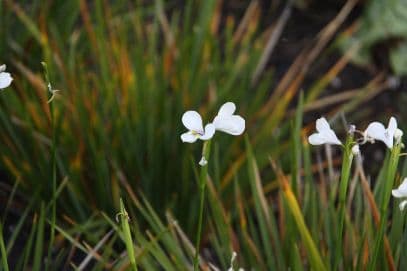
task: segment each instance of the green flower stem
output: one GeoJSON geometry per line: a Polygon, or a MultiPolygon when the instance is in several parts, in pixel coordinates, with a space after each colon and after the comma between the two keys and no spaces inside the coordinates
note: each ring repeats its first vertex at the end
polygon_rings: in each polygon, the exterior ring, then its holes
{"type": "Polygon", "coordinates": [[[391,195],[391,191],[394,185],[395,176],[397,169],[401,148],[401,144],[396,144],[391,150],[390,157],[387,166],[385,177],[385,182],[384,189],[382,194],[382,198],[380,210],[381,217],[380,218],[380,222],[374,245],[373,252],[370,263],[367,270],[376,270],[376,263],[379,252],[381,247],[382,247],[387,217],[387,213],[391,195]]]}
{"type": "Polygon", "coordinates": [[[126,211],[122,200],[120,197],[120,212],[119,214],[121,227],[122,229],[123,237],[126,247],[127,252],[130,262],[133,271],[137,271],[137,267],[134,248],[129,224],[129,219],[127,211],[126,211]]]}
{"type": "Polygon", "coordinates": [[[0,245],[1,257],[2,267],[4,271],[9,271],[7,259],[7,254],[4,242],[3,235],[3,230],[2,223],[0,220],[0,245]]]}
{"type": "Polygon", "coordinates": [[[353,159],[353,155],[351,150],[353,142],[353,136],[348,134],[344,148],[344,151],[342,164],[340,184],[339,191],[339,204],[338,208],[339,214],[339,221],[338,219],[339,226],[338,230],[336,250],[335,257],[334,266],[333,270],[338,270],[338,266],[340,263],[342,256],[343,247],[342,242],[345,217],[346,209],[346,197],[348,185],[350,177],[351,166],[353,159]]]}
{"type": "MultiPolygon", "coordinates": [[[[203,218],[204,206],[205,192],[206,184],[208,173],[208,166],[207,164],[201,167],[199,184],[200,192],[199,218],[198,223],[198,227],[196,239],[195,251],[195,255],[193,264],[194,268],[194,271],[198,271],[199,261],[199,251],[201,236],[203,218]]],[[[210,149],[211,141],[209,140],[210,141],[205,141],[202,151],[202,156],[208,161],[209,161],[210,149]]]]}
{"type": "MultiPolygon", "coordinates": [[[[50,112],[50,118],[52,133],[51,157],[52,179],[52,202],[51,209],[52,207],[51,214],[51,228],[49,245],[48,254],[48,258],[51,259],[52,247],[55,237],[56,212],[56,186],[57,178],[56,173],[57,175],[56,162],[56,145],[57,147],[56,138],[56,129],[55,118],[54,107],[53,103],[48,103],[49,108],[50,112]]],[[[48,89],[51,84],[50,81],[49,73],[47,65],[45,62],[41,62],[44,69],[44,75],[47,86],[47,93],[49,92],[48,89]]],[[[48,265],[47,263],[45,270],[48,270],[48,265]]]]}

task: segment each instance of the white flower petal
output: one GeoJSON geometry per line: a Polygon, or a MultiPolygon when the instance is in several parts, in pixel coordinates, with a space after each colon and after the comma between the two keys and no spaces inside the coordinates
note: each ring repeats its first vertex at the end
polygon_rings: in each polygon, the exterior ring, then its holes
{"type": "Polygon", "coordinates": [[[228,102],[224,104],[223,104],[218,112],[218,116],[232,116],[236,109],[236,107],[234,103],[232,102],[228,102]]]}
{"type": "Polygon", "coordinates": [[[188,111],[184,113],[182,117],[182,122],[186,128],[190,130],[191,131],[198,132],[196,133],[202,134],[204,133],[203,128],[202,119],[199,113],[195,111],[188,111]]]}
{"type": "Polygon", "coordinates": [[[205,130],[203,135],[199,137],[202,140],[208,140],[212,138],[215,133],[215,126],[211,123],[210,123],[205,126],[205,130]]]}
{"type": "Polygon", "coordinates": [[[406,197],[406,195],[399,190],[398,189],[394,189],[392,190],[392,194],[395,198],[399,198],[406,197]]]}
{"type": "Polygon", "coordinates": [[[323,135],[326,141],[326,144],[340,145],[342,144],[340,140],[337,137],[334,131],[330,129],[330,130],[325,131],[322,135],[323,135]]]}
{"type": "Polygon", "coordinates": [[[383,139],[383,141],[390,150],[393,146],[393,140],[394,140],[393,136],[389,137],[391,136],[387,137],[386,137],[384,141],[383,139]]]}
{"type": "Polygon", "coordinates": [[[322,132],[327,130],[331,130],[330,126],[326,119],[324,117],[320,117],[322,118],[317,119],[316,124],[316,130],[321,133],[322,132]]]}
{"type": "Polygon", "coordinates": [[[0,73],[5,71],[6,70],[6,66],[7,65],[3,64],[1,65],[0,66],[0,73]]]}
{"type": "Polygon", "coordinates": [[[184,142],[190,143],[194,143],[197,139],[197,135],[196,137],[192,132],[186,132],[181,135],[181,140],[184,142]]]}
{"type": "Polygon", "coordinates": [[[364,133],[367,138],[378,140],[384,142],[388,148],[392,148],[393,146],[394,136],[397,130],[397,122],[395,118],[391,117],[388,124],[388,128],[386,129],[383,124],[382,124],[378,122],[374,122],[370,123],[364,133]]]}
{"type": "Polygon", "coordinates": [[[244,132],[245,128],[245,121],[242,117],[237,115],[227,116],[220,116],[218,115],[214,120],[215,129],[235,136],[240,135],[244,132]]]}
{"type": "Polygon", "coordinates": [[[370,123],[364,132],[365,137],[367,137],[367,139],[372,139],[379,140],[383,142],[387,141],[385,136],[386,130],[383,124],[378,122],[373,122],[371,123],[370,123]]]}
{"type": "Polygon", "coordinates": [[[329,124],[325,118],[323,117],[322,117],[316,120],[316,129],[318,133],[315,133],[311,135],[308,139],[310,144],[314,145],[329,144],[338,145],[342,145],[341,141],[338,139],[334,131],[330,128],[329,124]]]}
{"type": "Polygon", "coordinates": [[[384,136],[385,137],[385,141],[384,141],[388,148],[392,148],[393,147],[394,135],[397,129],[397,122],[395,118],[393,117],[391,117],[388,124],[388,129],[387,127],[386,132],[384,136]]]}
{"type": "Polygon", "coordinates": [[[400,210],[403,211],[407,204],[407,200],[403,200],[405,201],[402,201],[399,205],[400,210]]]}
{"type": "Polygon", "coordinates": [[[395,135],[394,134],[397,128],[397,122],[395,118],[393,117],[391,117],[389,121],[387,130],[391,135],[395,135]]]}
{"type": "Polygon", "coordinates": [[[406,192],[407,195],[407,178],[404,178],[403,181],[398,188],[400,190],[402,190],[406,192]]]}
{"type": "Polygon", "coordinates": [[[375,138],[382,137],[386,130],[383,124],[379,122],[374,122],[370,123],[365,131],[366,134],[371,137],[377,139],[375,138]]]}
{"type": "Polygon", "coordinates": [[[0,89],[3,89],[8,87],[11,83],[13,79],[10,74],[11,73],[4,72],[0,72],[0,89]]]}
{"type": "Polygon", "coordinates": [[[321,145],[326,143],[324,138],[319,133],[315,133],[311,135],[308,138],[309,143],[312,145],[321,145]]]}

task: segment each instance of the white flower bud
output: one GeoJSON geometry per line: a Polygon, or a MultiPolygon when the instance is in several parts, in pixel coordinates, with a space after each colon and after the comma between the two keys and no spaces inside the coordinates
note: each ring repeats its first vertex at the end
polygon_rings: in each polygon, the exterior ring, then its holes
{"type": "Polygon", "coordinates": [[[395,138],[397,143],[399,143],[401,140],[402,135],[403,137],[403,131],[397,128],[394,133],[394,138],[395,138]]]}
{"type": "Polygon", "coordinates": [[[360,154],[360,149],[358,144],[357,144],[355,145],[351,148],[351,150],[353,155],[355,155],[355,156],[360,154]]]}
{"type": "Polygon", "coordinates": [[[208,165],[207,164],[208,162],[204,156],[203,155],[200,161],[199,160],[199,165],[202,166],[208,165]]]}

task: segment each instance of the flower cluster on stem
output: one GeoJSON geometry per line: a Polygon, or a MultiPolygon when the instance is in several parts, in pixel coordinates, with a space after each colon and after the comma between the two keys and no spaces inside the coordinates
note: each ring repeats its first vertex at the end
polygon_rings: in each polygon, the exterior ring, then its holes
{"type": "Polygon", "coordinates": [[[222,105],[212,123],[207,123],[204,128],[202,118],[198,112],[194,111],[188,111],[183,114],[182,118],[182,122],[188,131],[183,133],[180,137],[183,142],[192,143],[196,142],[199,139],[204,141],[202,152],[202,157],[199,163],[201,167],[199,184],[200,192],[200,199],[197,234],[195,248],[195,254],[193,262],[193,269],[197,271],[199,264],[199,251],[202,227],[204,207],[205,191],[206,182],[208,174],[208,168],[207,166],[209,158],[211,141],[210,140],[214,135],[216,131],[221,131],[236,136],[241,135],[245,129],[245,120],[240,116],[234,114],[236,107],[233,102],[228,102],[222,105]]]}
{"type": "MultiPolygon", "coordinates": [[[[400,150],[403,146],[402,141],[403,132],[397,127],[397,120],[393,117],[390,118],[386,128],[381,122],[371,122],[364,131],[357,130],[355,125],[351,125],[348,134],[345,145],[340,141],[330,126],[326,119],[322,117],[316,121],[316,128],[317,132],[309,136],[308,140],[311,145],[320,145],[325,144],[336,145],[340,145],[344,151],[339,192],[338,210],[339,218],[339,229],[338,236],[336,241],[338,245],[333,264],[334,271],[339,268],[342,257],[342,236],[344,231],[345,211],[345,203],[353,156],[360,155],[360,145],[367,143],[375,143],[377,140],[383,142],[390,151],[390,160],[386,170],[386,184],[382,193],[383,197],[381,207],[381,219],[373,251],[373,256],[369,266],[373,268],[376,260],[381,243],[383,239],[386,214],[391,195],[397,198],[407,198],[407,179],[405,179],[398,189],[391,190],[395,177],[400,150]],[[354,136],[358,134],[362,136],[355,140],[354,136]]],[[[407,205],[407,200],[403,200],[399,206],[402,211],[407,205]]]]}

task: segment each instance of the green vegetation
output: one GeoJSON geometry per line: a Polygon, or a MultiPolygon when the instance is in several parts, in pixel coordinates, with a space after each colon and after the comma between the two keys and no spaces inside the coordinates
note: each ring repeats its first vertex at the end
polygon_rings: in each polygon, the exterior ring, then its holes
{"type": "Polygon", "coordinates": [[[382,143],[371,146],[388,154],[378,162],[363,153],[365,164],[359,156],[349,157],[351,145],[311,147],[306,139],[314,129],[314,117],[323,115],[330,119],[340,138],[346,138],[348,127],[341,125],[345,115],[363,129],[372,110],[366,103],[389,88],[391,82],[380,71],[370,80],[333,94],[323,92],[329,83],[341,73],[359,49],[353,45],[342,55],[338,55],[337,46],[356,31],[354,24],[346,29],[344,22],[358,1],[349,0],[340,11],[297,56],[281,78],[275,76],[275,67],[266,64],[292,12],[290,4],[271,21],[263,22],[264,13],[258,1],[250,1],[241,16],[223,10],[224,1],[209,0],[173,1],[61,1],[20,1],[0,0],[0,64],[5,63],[14,80],[10,88],[0,91],[0,201],[0,234],[1,270],[192,270],[195,263],[202,270],[228,270],[234,251],[238,254],[234,265],[249,270],[327,270],[360,270],[368,266],[372,270],[403,270],[407,268],[407,245],[405,235],[405,218],[391,192],[407,174],[407,160],[399,154],[401,146],[389,151],[382,143]],[[187,110],[196,110],[209,122],[226,101],[233,101],[246,121],[245,135],[233,137],[219,133],[210,143],[211,148],[207,166],[199,167],[203,146],[202,142],[191,144],[181,143],[180,136],[184,131],[180,116],[187,110]],[[328,58],[336,61],[311,80],[307,76],[314,64],[328,58]]]}

